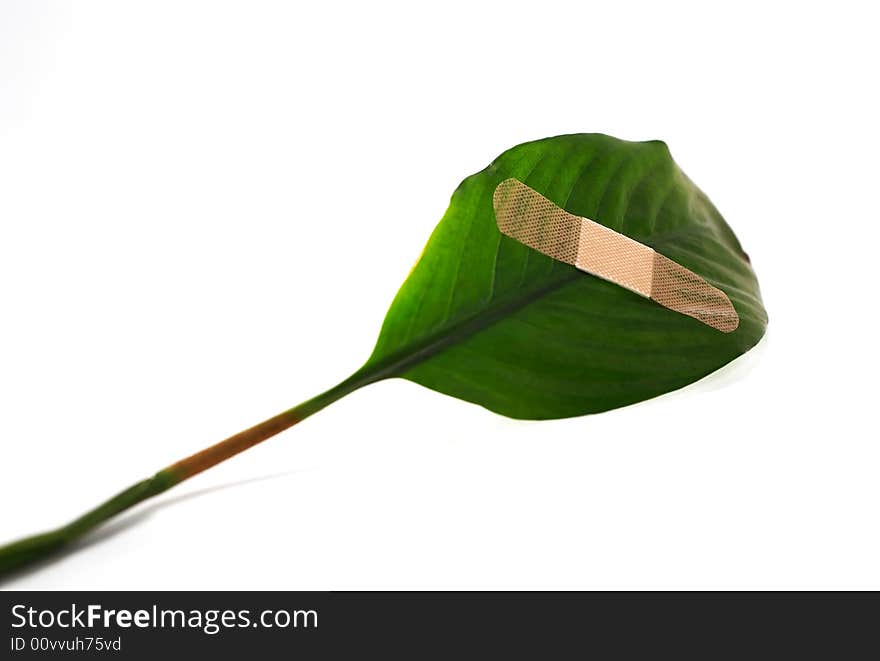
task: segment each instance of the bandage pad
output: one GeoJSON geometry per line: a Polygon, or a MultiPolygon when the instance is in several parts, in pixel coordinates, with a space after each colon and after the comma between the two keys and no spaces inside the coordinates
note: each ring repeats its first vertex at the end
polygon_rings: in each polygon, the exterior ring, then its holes
{"type": "Polygon", "coordinates": [[[710,284],[697,274],[669,259],[649,247],[589,219],[571,214],[520,181],[510,178],[498,184],[494,193],[494,206],[497,225],[502,233],[544,254],[611,282],[725,333],[734,331],[739,325],[738,314],[726,294],[710,284]]]}

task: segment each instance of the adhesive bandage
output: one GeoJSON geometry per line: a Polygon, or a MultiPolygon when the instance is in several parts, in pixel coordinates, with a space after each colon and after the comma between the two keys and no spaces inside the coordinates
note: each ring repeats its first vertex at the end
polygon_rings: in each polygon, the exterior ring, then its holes
{"type": "Polygon", "coordinates": [[[692,317],[709,326],[725,333],[733,332],[739,326],[739,317],[727,295],[693,272],[662,255],[649,247],[591,220],[569,213],[517,179],[509,178],[499,184],[494,191],[494,207],[497,224],[502,233],[544,254],[632,291],[677,312],[692,317]]]}

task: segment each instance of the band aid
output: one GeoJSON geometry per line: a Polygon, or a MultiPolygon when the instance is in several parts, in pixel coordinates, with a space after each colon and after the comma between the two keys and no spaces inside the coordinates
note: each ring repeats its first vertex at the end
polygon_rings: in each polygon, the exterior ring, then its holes
{"type": "Polygon", "coordinates": [[[739,326],[739,317],[727,295],[693,272],[660,254],[651,248],[589,219],[571,214],[520,181],[510,177],[496,187],[493,198],[497,225],[502,233],[546,255],[618,285],[682,314],[686,315],[722,332],[729,333],[739,326]]]}

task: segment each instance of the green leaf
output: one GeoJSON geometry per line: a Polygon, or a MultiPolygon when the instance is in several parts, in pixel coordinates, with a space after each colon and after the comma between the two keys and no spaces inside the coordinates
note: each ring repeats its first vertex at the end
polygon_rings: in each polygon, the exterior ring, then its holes
{"type": "Polygon", "coordinates": [[[453,194],[451,205],[389,310],[372,356],[360,370],[330,390],[162,469],[66,525],[0,547],[0,576],[55,554],[116,515],[294,425],[364,385],[396,375],[511,417],[543,419],[594,413],[656,396],[701,378],[751,348],[762,337],[767,321],[754,274],[733,233],[707,198],[679,171],[662,142],[631,143],[600,135],[570,135],[523,144],[504,153],[486,169],[466,179],[453,194]],[[512,176],[569,211],[592,219],[647,245],[700,275],[728,295],[740,316],[738,329],[726,334],[627,290],[552,259],[500,233],[494,218],[493,193],[498,183],[512,176]]]}
{"type": "Polygon", "coordinates": [[[681,172],[663,142],[629,142],[598,134],[577,134],[529,142],[506,151],[486,169],[465,179],[454,193],[449,208],[432,235],[419,262],[401,288],[387,313],[375,350],[360,374],[403,377],[432,389],[516,418],[547,419],[594,413],[637,402],[682,387],[714,371],[756,345],[768,323],[755,275],[736,237],[707,197],[681,172]],[[738,330],[726,334],[603,280],[541,254],[498,232],[491,198],[497,184],[513,176],[576,215],[588,217],[649,246],[700,275],[727,294],[741,317],[738,330]]]}

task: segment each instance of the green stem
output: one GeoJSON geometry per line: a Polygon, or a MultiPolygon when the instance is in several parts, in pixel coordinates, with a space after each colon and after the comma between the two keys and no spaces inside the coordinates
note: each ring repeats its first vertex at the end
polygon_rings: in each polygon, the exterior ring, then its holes
{"type": "Polygon", "coordinates": [[[199,473],[287,429],[355,390],[384,377],[384,370],[361,370],[333,388],[312,399],[241,432],[165,468],[154,475],[131,486],[80,517],[59,528],[15,541],[0,548],[0,577],[44,559],[67,547],[100,525],[124,511],[165,491],[199,473]]]}
{"type": "Polygon", "coordinates": [[[366,365],[340,384],[320,395],[238,434],[167,467],[152,477],[136,484],[74,521],[58,529],[23,539],[0,548],[0,577],[16,569],[38,561],[67,546],[112,517],[247,449],[288,428],[362,386],[393,376],[402,374],[419,362],[443,350],[458,340],[494,323],[505,315],[526,305],[536,298],[580,276],[573,268],[571,273],[542,289],[533,291],[526,298],[507,301],[487,314],[466,318],[458,324],[440,330],[426,338],[380,360],[370,359],[366,365]]]}

